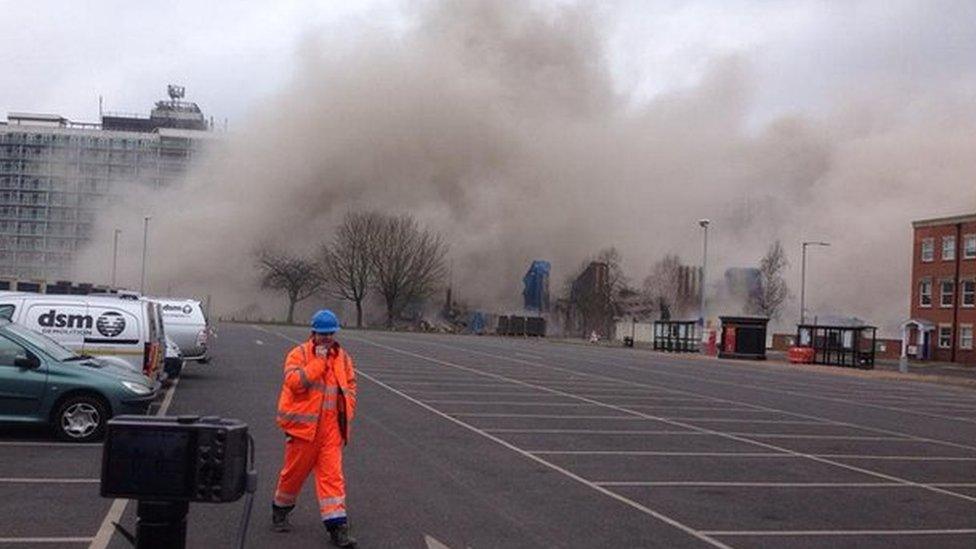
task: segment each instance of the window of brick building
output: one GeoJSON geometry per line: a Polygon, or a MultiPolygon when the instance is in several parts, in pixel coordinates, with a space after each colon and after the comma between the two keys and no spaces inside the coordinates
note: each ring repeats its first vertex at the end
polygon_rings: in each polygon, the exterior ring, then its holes
{"type": "Polygon", "coordinates": [[[930,262],[934,260],[934,238],[926,238],[922,240],[921,247],[921,261],[926,262],[930,262]]]}
{"type": "Polygon", "coordinates": [[[976,306],[976,280],[969,279],[971,280],[965,280],[961,282],[961,295],[962,301],[961,305],[964,307],[972,307],[976,306]]]}
{"type": "Polygon", "coordinates": [[[952,325],[939,325],[939,340],[938,342],[939,348],[946,349],[951,348],[952,340],[952,325]]]}
{"type": "Polygon", "coordinates": [[[973,349],[973,325],[960,325],[960,331],[959,348],[962,349],[969,350],[973,349]]]}
{"type": "Polygon", "coordinates": [[[940,283],[940,305],[943,307],[952,307],[954,300],[954,295],[955,285],[953,280],[942,280],[940,283]]]}
{"type": "Polygon", "coordinates": [[[942,259],[946,261],[955,260],[956,250],[956,240],[955,236],[946,236],[942,238],[942,259]]]}
{"type": "Polygon", "coordinates": [[[964,259],[972,259],[976,258],[976,234],[969,234],[964,236],[964,250],[963,255],[964,259]]]}
{"type": "Polygon", "coordinates": [[[923,307],[930,307],[932,304],[932,280],[922,280],[919,284],[919,305],[923,307]]]}

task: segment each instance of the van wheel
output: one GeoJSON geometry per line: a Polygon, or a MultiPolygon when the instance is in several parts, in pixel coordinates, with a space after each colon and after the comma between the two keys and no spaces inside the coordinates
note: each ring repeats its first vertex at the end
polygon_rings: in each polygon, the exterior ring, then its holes
{"type": "Polygon", "coordinates": [[[54,417],[54,426],[57,436],[63,440],[74,442],[89,442],[101,438],[104,433],[109,416],[108,408],[99,397],[87,395],[68,397],[58,408],[54,417]]]}

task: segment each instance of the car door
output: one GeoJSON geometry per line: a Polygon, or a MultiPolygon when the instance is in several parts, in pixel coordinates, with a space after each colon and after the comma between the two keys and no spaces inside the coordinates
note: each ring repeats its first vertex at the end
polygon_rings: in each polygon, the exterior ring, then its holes
{"type": "Polygon", "coordinates": [[[29,421],[36,418],[40,411],[40,404],[45,392],[47,381],[47,368],[32,354],[20,344],[0,334],[0,419],[7,421],[29,421]],[[36,367],[27,367],[15,364],[18,358],[26,359],[30,356],[35,358],[36,367]]]}
{"type": "Polygon", "coordinates": [[[88,312],[93,321],[93,329],[84,337],[84,353],[93,356],[112,356],[126,361],[137,371],[143,368],[143,347],[141,343],[139,319],[124,307],[94,303],[88,305],[88,312]]]}

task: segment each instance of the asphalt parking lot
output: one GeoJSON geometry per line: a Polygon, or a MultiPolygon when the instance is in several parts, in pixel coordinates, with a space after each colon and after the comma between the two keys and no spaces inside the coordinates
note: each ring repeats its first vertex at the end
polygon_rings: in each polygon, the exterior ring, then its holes
{"type": "MultiPolygon", "coordinates": [[[[976,547],[976,390],[936,385],[860,378],[621,349],[560,345],[544,341],[347,331],[339,338],[356,360],[360,379],[360,406],[346,460],[350,521],[362,547],[956,547],[976,547]]],[[[309,482],[293,517],[297,530],[285,535],[268,532],[268,507],[281,457],[282,438],[273,422],[283,354],[306,333],[298,328],[222,325],[211,365],[189,365],[166,408],[170,414],[214,414],[246,420],[256,441],[259,484],[248,547],[307,547],[325,543],[309,482]]],[[[39,433],[0,433],[0,547],[128,547],[110,526],[114,519],[133,529],[135,505],[98,499],[99,446],[64,446],[39,433]]],[[[188,540],[191,547],[232,547],[242,504],[191,505],[188,540]]]]}

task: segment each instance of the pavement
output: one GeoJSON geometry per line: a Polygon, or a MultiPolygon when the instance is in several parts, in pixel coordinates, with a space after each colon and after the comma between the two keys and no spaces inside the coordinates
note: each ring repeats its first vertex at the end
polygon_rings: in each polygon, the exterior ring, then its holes
{"type": "MultiPolygon", "coordinates": [[[[361,547],[444,549],[515,547],[941,547],[976,548],[976,389],[894,379],[837,375],[827,372],[612,348],[560,345],[544,340],[348,331],[338,338],[355,359],[359,376],[359,409],[345,457],[350,522],[361,547]]],[[[169,414],[221,415],[246,421],[256,442],[259,486],[246,547],[279,548],[327,546],[310,479],[292,516],[295,531],[277,535],[268,530],[270,500],[282,455],[283,437],[273,422],[284,353],[307,333],[301,328],[223,324],[209,365],[191,364],[157,409],[169,414]]],[[[98,498],[100,446],[63,445],[41,432],[5,430],[0,439],[0,547],[129,547],[111,523],[135,530],[135,503],[98,498]]],[[[232,547],[244,503],[190,505],[188,547],[232,547]]]]}

